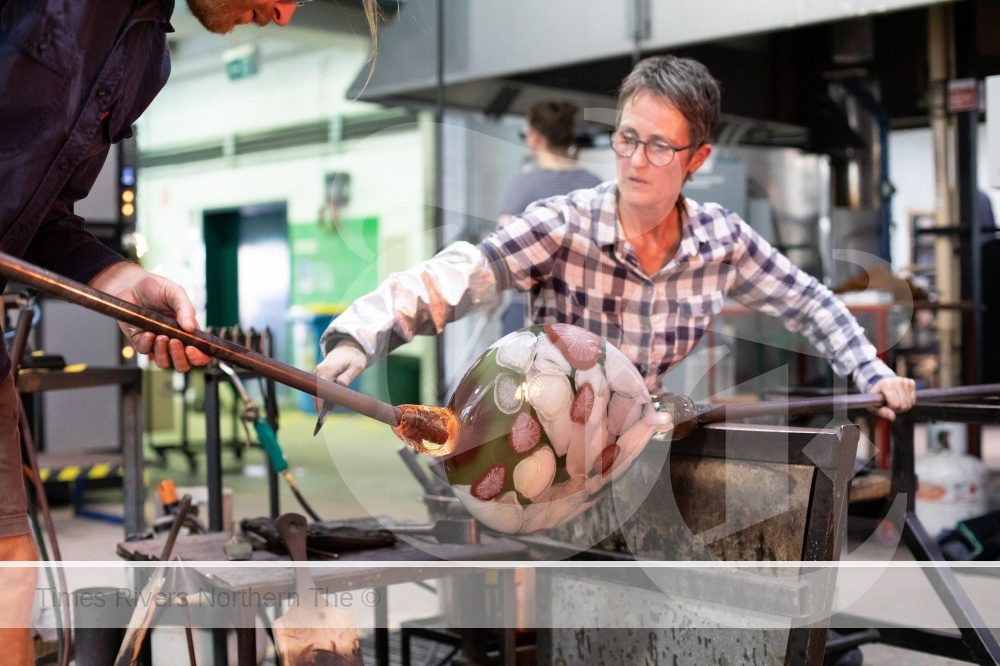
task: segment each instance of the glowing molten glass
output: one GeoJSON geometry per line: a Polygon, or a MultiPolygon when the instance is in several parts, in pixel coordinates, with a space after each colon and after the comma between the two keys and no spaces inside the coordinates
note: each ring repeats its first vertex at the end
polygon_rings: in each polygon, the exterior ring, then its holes
{"type": "Polygon", "coordinates": [[[531,533],[564,523],[591,506],[605,487],[621,476],[641,452],[654,432],[670,428],[670,418],[654,411],[646,385],[633,364],[617,348],[584,329],[563,323],[525,328],[502,338],[481,355],[459,384],[449,405],[459,424],[457,441],[445,460],[445,470],[460,500],[472,515],[491,528],[508,533],[531,533]]]}
{"type": "Polygon", "coordinates": [[[400,424],[391,430],[406,444],[416,452],[436,457],[445,456],[454,451],[458,436],[459,424],[453,412],[446,408],[417,405],[400,405],[400,424]]]}

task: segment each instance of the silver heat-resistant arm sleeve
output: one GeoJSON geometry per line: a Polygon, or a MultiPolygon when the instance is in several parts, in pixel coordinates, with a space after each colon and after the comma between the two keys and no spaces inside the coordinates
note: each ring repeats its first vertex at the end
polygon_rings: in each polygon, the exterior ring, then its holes
{"type": "Polygon", "coordinates": [[[481,250],[468,242],[460,241],[450,245],[430,259],[409,270],[391,274],[372,292],[355,300],[347,310],[333,320],[321,338],[321,347],[326,355],[339,341],[349,338],[360,344],[366,354],[369,365],[416,335],[440,334],[446,324],[473,313],[485,311],[499,304],[501,294],[494,271],[481,250]]]}

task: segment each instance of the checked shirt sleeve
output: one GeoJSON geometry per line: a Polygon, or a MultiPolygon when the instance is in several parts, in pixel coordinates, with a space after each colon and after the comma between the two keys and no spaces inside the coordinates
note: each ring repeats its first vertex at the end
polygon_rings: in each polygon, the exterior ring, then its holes
{"type": "Polygon", "coordinates": [[[572,212],[561,205],[549,202],[532,205],[520,216],[516,217],[484,239],[480,247],[488,259],[495,273],[501,290],[512,289],[527,291],[550,274],[565,239],[566,218],[572,212]]]}
{"type": "Polygon", "coordinates": [[[321,338],[321,346],[326,354],[342,339],[353,339],[364,349],[369,364],[416,336],[440,333],[446,324],[473,313],[487,310],[499,303],[500,292],[482,251],[469,243],[460,241],[450,245],[433,257],[406,271],[390,274],[376,290],[355,300],[345,312],[334,319],[321,338]]]}
{"type": "Polygon", "coordinates": [[[896,376],[877,356],[875,347],[866,337],[863,329],[841,301],[828,289],[807,273],[798,268],[740,219],[732,214],[728,222],[735,224],[739,249],[736,268],[738,276],[730,295],[743,304],[760,312],[783,319],[788,330],[805,335],[830,363],[839,375],[852,378],[859,390],[867,393],[879,380],[896,376]]]}

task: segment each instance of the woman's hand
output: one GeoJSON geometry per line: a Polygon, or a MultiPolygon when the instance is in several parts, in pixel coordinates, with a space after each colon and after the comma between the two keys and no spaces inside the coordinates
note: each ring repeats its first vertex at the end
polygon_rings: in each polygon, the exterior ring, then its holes
{"type": "Polygon", "coordinates": [[[909,411],[914,405],[916,401],[916,385],[914,380],[904,377],[894,377],[881,380],[870,389],[869,393],[880,393],[886,397],[886,405],[871,410],[875,415],[890,421],[895,420],[896,412],[902,412],[909,411]]]}

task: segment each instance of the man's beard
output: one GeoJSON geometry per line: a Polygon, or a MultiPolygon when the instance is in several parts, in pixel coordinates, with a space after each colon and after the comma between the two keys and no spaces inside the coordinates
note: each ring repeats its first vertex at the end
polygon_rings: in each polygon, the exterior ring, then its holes
{"type": "Polygon", "coordinates": [[[254,0],[186,0],[193,16],[209,31],[218,34],[226,34],[234,28],[241,16],[252,9],[254,4],[254,0]]]}

